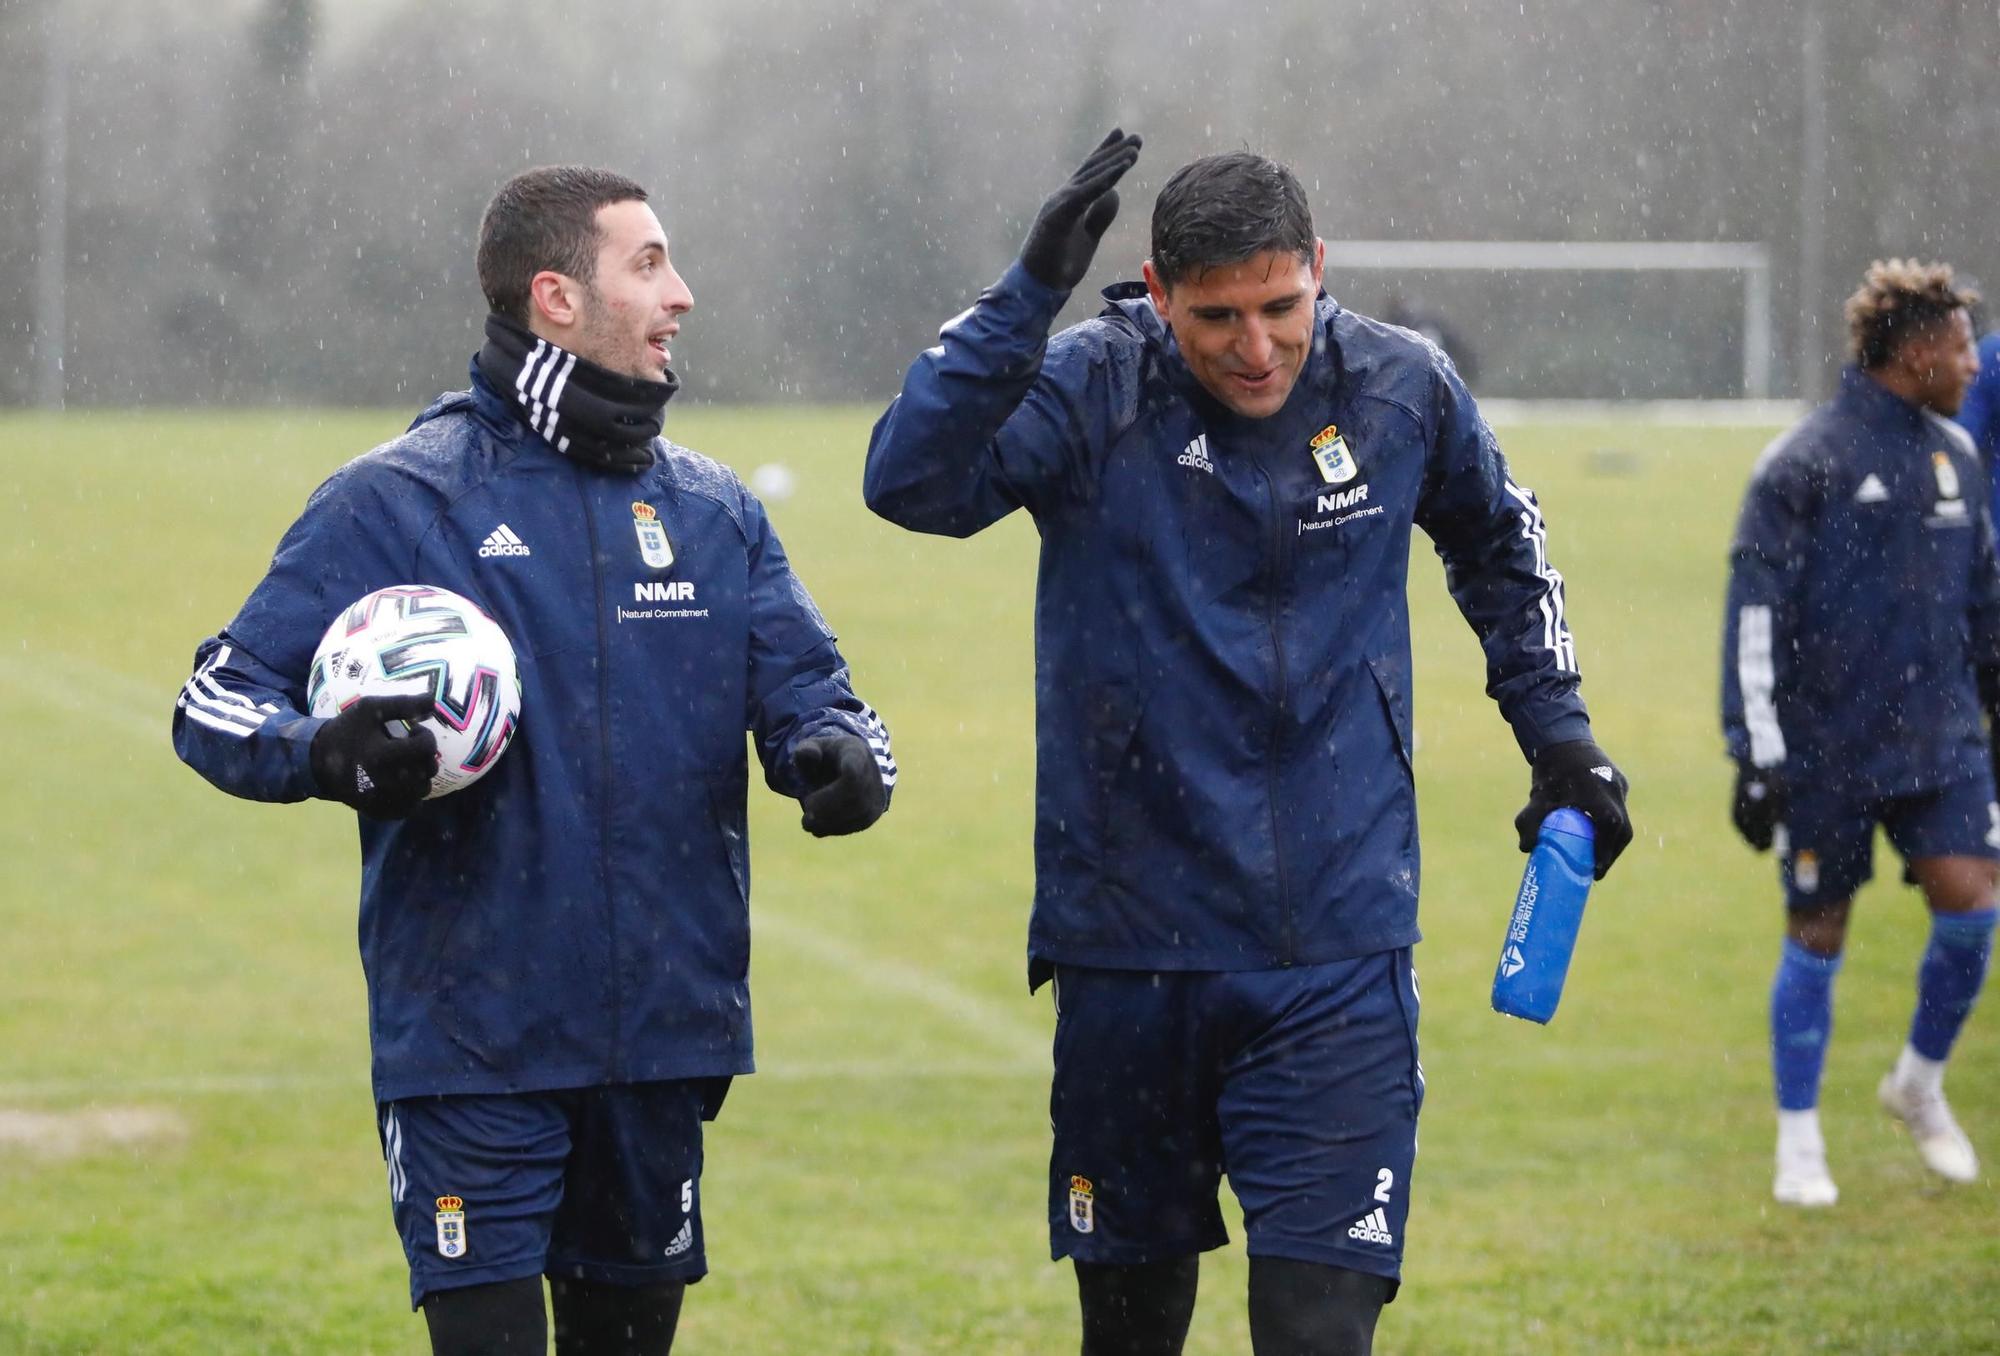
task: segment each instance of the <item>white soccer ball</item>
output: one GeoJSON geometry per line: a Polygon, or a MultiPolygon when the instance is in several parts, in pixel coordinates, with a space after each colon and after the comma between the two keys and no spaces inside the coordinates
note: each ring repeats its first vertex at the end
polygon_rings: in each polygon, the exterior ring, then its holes
{"type": "Polygon", "coordinates": [[[751,473],[750,486],[759,499],[766,503],[777,503],[789,498],[796,489],[796,475],[789,467],[781,463],[765,463],[755,468],[751,473]]]}
{"type": "Polygon", "coordinates": [[[330,718],[363,696],[424,692],[433,696],[433,712],[420,722],[434,734],[440,758],[428,797],[434,799],[471,785],[490,770],[514,738],[520,716],[521,689],[514,648],[498,625],[472,601],[445,589],[423,585],[398,585],[371,592],[348,607],[327,630],[314,656],[306,688],[311,715],[330,718]]]}

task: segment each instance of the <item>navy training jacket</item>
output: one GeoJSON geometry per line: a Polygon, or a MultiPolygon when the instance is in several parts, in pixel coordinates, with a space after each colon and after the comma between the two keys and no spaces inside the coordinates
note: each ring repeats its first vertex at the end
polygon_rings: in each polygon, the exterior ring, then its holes
{"type": "Polygon", "coordinates": [[[1898,397],[1857,368],[1842,372],[1839,392],[1766,448],[1751,475],[1732,545],[1724,644],[1722,719],[1730,756],[1863,799],[1926,792],[1976,775],[1989,759],[1974,671],[2000,662],[2000,589],[1984,475],[1963,429],[1898,397]]]}
{"type": "Polygon", "coordinates": [[[1411,758],[1411,671],[1406,589],[1411,524],[1425,528],[1445,561],[1449,588],[1485,647],[1489,685],[1525,753],[1589,736],[1558,575],[1547,560],[1543,519],[1532,494],[1514,484],[1496,442],[1443,353],[1417,336],[1317,299],[1315,346],[1286,406],[1267,420],[1239,418],[1201,389],[1137,282],[1110,287],[1102,315],[1048,338],[1064,299],[1014,265],[916,361],[871,438],[864,494],[877,514],[916,530],[963,537],[1026,507],[1042,537],[1036,613],[1037,739],[1036,893],[1029,942],[1031,984],[1056,963],[1135,969],[1253,970],[1347,958],[1416,942],[1419,862],[1411,758]]]}
{"type": "Polygon", "coordinates": [[[298,801],[314,793],[308,746],[322,722],[305,714],[305,679],[319,639],[337,613],[371,590],[404,582],[437,585],[469,597],[494,617],[516,646],[523,692],[516,741],[482,781],[391,823],[361,817],[360,949],[367,980],[375,1096],[382,1101],[423,1094],[508,1092],[740,1073],[753,1069],[748,971],[747,728],[775,791],[801,794],[789,753],[800,738],[835,727],[870,740],[887,783],[895,778],[885,729],[853,691],[833,635],[793,571],[759,503],[725,466],[659,439],[652,468],[635,476],[593,470],[557,453],[473,372],[473,390],[441,396],[401,437],[349,463],[316,491],[234,621],[200,646],[172,724],[178,754],[218,787],[251,800],[298,801]],[[655,509],[674,558],[658,570],[641,558],[637,505],[655,509]],[[505,554],[480,549],[504,525],[505,554]]]}

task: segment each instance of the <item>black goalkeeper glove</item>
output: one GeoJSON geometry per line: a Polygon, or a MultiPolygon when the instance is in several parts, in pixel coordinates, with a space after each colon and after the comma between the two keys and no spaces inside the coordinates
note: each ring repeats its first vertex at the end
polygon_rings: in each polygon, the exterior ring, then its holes
{"type": "Polygon", "coordinates": [[[869,744],[853,734],[841,732],[815,735],[801,741],[793,751],[793,765],[810,789],[800,798],[803,809],[802,826],[816,837],[846,835],[866,829],[885,812],[888,790],[869,744]]]}
{"type": "Polygon", "coordinates": [[[1020,261],[1030,274],[1047,287],[1067,292],[1084,278],[1100,240],[1117,213],[1119,202],[1113,186],[1136,161],[1142,138],[1115,128],[1039,210],[1020,252],[1020,261]]]}
{"type": "Polygon", "coordinates": [[[1736,830],[1752,848],[1760,852],[1771,848],[1776,827],[1784,821],[1788,806],[1787,790],[1781,773],[1775,768],[1758,768],[1748,761],[1740,761],[1738,765],[1731,815],[1736,830]]]}
{"type": "Polygon", "coordinates": [[[1566,807],[1582,812],[1592,821],[1594,848],[1594,879],[1602,879],[1633,837],[1626,806],[1627,780],[1595,742],[1585,739],[1556,744],[1542,750],[1532,765],[1530,798],[1515,820],[1521,851],[1532,852],[1543,820],[1555,809],[1566,807]]]}
{"type": "Polygon", "coordinates": [[[427,727],[413,726],[407,734],[390,732],[387,721],[417,721],[433,712],[434,698],[429,692],[362,697],[327,722],[315,733],[310,750],[311,769],[322,797],[342,802],[374,819],[397,819],[409,815],[427,797],[438,762],[435,736],[427,727]]]}

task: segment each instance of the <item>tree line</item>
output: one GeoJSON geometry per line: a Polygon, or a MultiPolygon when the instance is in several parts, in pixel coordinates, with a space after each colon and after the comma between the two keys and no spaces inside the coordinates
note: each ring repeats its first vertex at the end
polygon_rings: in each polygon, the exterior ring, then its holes
{"type": "MultiPolygon", "coordinates": [[[[45,111],[53,78],[65,90],[65,397],[74,404],[309,402],[407,404],[462,380],[483,312],[470,263],[478,212],[503,177],[530,164],[579,160],[622,168],[650,186],[698,305],[676,350],[691,394],[730,401],[881,399],[917,350],[1006,265],[1042,197],[1114,121],[1143,131],[1149,142],[1088,288],[1138,272],[1152,196],[1175,165],[1207,151],[1250,146],[1298,169],[1326,238],[1767,241],[1773,251],[1780,388],[1822,388],[1841,347],[1840,301],[1871,257],[1913,253],[2000,275],[1991,147],[2000,143],[2000,24],[1989,0],[1933,0],[1905,6],[1638,0],[1189,0],[1168,8],[1124,0],[832,0],[421,4],[414,0],[14,0],[0,7],[0,308],[0,403],[28,403],[36,390],[37,222],[50,194],[45,111]],[[66,61],[49,62],[55,23],[66,25],[66,61]]],[[[1728,278],[1358,274],[1328,278],[1329,291],[1365,311],[1415,304],[1442,314],[1478,361],[1481,388],[1509,394],[1729,395],[1742,361],[1738,290],[1728,278]]]]}

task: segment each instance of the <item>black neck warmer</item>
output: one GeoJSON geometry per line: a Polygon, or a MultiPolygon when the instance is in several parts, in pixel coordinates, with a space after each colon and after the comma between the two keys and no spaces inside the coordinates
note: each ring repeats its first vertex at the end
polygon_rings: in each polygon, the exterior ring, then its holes
{"type": "Polygon", "coordinates": [[[678,389],[678,378],[669,370],[663,383],[617,374],[535,335],[507,317],[492,312],[485,323],[486,342],[475,359],[483,377],[504,399],[512,397],[523,420],[557,451],[580,462],[603,470],[637,473],[653,463],[652,442],[662,431],[665,405],[678,389]]]}

